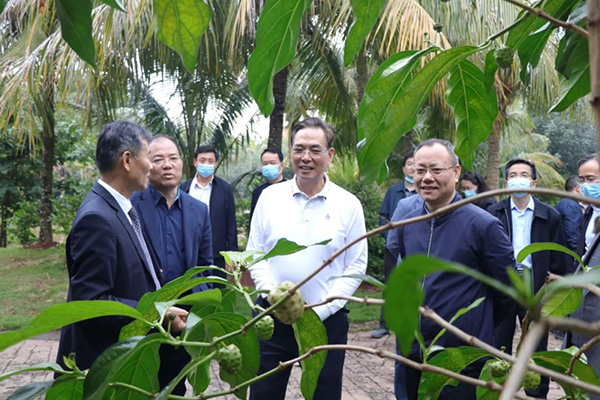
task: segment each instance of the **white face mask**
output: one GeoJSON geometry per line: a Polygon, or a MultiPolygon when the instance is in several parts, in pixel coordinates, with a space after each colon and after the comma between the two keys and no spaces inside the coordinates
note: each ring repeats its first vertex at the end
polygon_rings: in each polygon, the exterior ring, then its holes
{"type": "MultiPolygon", "coordinates": [[[[520,177],[516,177],[509,180],[508,179],[507,188],[512,189],[521,189],[530,188],[531,186],[531,180],[527,178],[520,177]]],[[[523,198],[529,193],[525,192],[515,192],[517,193],[512,193],[512,195],[518,198],[523,198]]]]}

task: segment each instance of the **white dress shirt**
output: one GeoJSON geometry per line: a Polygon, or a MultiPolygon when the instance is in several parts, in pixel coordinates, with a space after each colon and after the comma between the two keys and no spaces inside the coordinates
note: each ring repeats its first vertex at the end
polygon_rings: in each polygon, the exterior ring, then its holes
{"type": "Polygon", "coordinates": [[[210,198],[212,190],[212,186],[214,178],[214,174],[207,186],[202,186],[198,180],[197,175],[191,185],[189,190],[189,194],[196,199],[202,202],[210,209],[210,198]]]}
{"type": "Polygon", "coordinates": [[[109,185],[100,178],[97,182],[106,189],[115,199],[131,224],[131,219],[129,215],[129,212],[132,207],[131,201],[109,185]]]}
{"type": "MultiPolygon", "coordinates": [[[[531,243],[531,230],[534,214],[535,203],[534,202],[533,196],[530,196],[529,202],[523,211],[519,211],[511,196],[510,202],[512,221],[512,239],[514,250],[515,260],[520,251],[531,243]]],[[[531,269],[532,267],[532,259],[530,254],[522,262],[522,264],[531,269]]]]}
{"type": "Polygon", "coordinates": [[[597,207],[592,205],[593,209],[592,215],[587,226],[585,236],[585,245],[586,243],[585,250],[589,248],[592,243],[594,238],[596,235],[596,233],[594,233],[595,221],[597,217],[600,217],[600,208],[597,207]]]}
{"type": "MultiPolygon", "coordinates": [[[[259,199],[252,218],[247,250],[262,251],[266,253],[272,249],[280,238],[285,238],[301,245],[307,245],[331,239],[327,245],[316,245],[290,255],[274,257],[253,266],[250,271],[257,288],[261,290],[269,290],[283,281],[299,282],[315,270],[336,251],[351,241],[365,233],[365,225],[362,207],[359,201],[355,196],[326,179],[325,186],[316,196],[310,198],[298,188],[295,178],[264,189],[259,199]]],[[[303,298],[307,304],[316,303],[330,296],[342,295],[351,296],[362,282],[358,279],[347,278],[339,279],[329,279],[337,276],[356,274],[365,274],[367,265],[367,240],[365,239],[351,247],[300,288],[303,298]]],[[[337,300],[313,308],[322,321],[346,305],[346,300],[337,300]]]]}

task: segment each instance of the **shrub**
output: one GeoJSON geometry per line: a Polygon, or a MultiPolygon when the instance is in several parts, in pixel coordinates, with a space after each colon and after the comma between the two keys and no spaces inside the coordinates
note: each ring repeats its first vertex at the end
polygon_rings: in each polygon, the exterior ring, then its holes
{"type": "Polygon", "coordinates": [[[9,234],[16,238],[21,245],[25,246],[34,243],[36,239],[36,235],[32,232],[32,228],[38,227],[40,222],[39,207],[39,203],[35,201],[25,201],[18,202],[15,212],[10,220],[9,229],[9,234]]]}

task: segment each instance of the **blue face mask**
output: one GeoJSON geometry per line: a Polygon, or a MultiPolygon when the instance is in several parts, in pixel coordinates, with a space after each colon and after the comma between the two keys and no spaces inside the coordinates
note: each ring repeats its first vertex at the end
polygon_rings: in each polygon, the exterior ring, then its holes
{"type": "Polygon", "coordinates": [[[197,172],[203,177],[208,177],[214,174],[215,166],[214,164],[198,164],[197,167],[197,172]]]}
{"type": "Polygon", "coordinates": [[[470,189],[472,190],[467,190],[463,191],[465,198],[469,198],[475,196],[477,194],[475,189],[470,189]]]}
{"type": "Polygon", "coordinates": [[[405,181],[411,184],[415,183],[414,182],[414,179],[408,176],[405,176],[405,181]]]}
{"type": "Polygon", "coordinates": [[[584,184],[580,184],[581,191],[583,196],[592,198],[596,199],[600,199],[600,183],[582,183],[584,184]]]}
{"type": "MultiPolygon", "coordinates": [[[[530,188],[531,186],[531,180],[527,178],[517,177],[518,178],[513,178],[508,181],[508,183],[507,188],[512,189],[517,189],[530,188]]],[[[511,194],[517,198],[522,198],[524,197],[529,193],[525,192],[517,192],[511,194]]]]}
{"type": "Polygon", "coordinates": [[[271,181],[278,177],[279,173],[279,165],[264,165],[261,170],[263,175],[267,180],[271,181]]]}

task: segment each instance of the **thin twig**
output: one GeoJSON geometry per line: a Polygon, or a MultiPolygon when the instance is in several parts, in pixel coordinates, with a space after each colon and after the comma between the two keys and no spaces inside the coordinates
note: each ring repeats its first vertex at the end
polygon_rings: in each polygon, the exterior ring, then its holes
{"type": "Polygon", "coordinates": [[[586,30],[575,24],[562,21],[553,17],[545,12],[539,8],[532,7],[517,0],[505,0],[505,1],[525,10],[534,15],[542,19],[544,19],[550,22],[554,25],[567,29],[571,30],[581,35],[587,39],[589,38],[589,34],[586,30]]]}
{"type": "Polygon", "coordinates": [[[550,328],[566,331],[576,331],[585,334],[586,336],[593,337],[600,334],[600,321],[592,322],[587,322],[576,319],[570,318],[547,318],[547,323],[550,328]]]}
{"type": "Polygon", "coordinates": [[[360,303],[367,305],[384,305],[386,300],[380,299],[375,299],[367,297],[361,298],[362,297],[338,295],[340,296],[333,296],[327,297],[323,300],[319,302],[305,305],[304,308],[307,309],[326,304],[334,300],[340,300],[338,299],[345,300],[360,303]]]}
{"type": "MultiPolygon", "coordinates": [[[[592,284],[586,283],[588,284],[575,284],[577,283],[571,285],[574,287],[584,289],[590,292],[599,297],[600,297],[600,287],[597,286],[592,284]]],[[[547,282],[549,283],[557,280],[564,279],[562,276],[557,275],[550,273],[549,273],[547,278],[547,282]]]]}
{"type": "Polygon", "coordinates": [[[592,347],[599,342],[600,342],[600,335],[598,335],[593,338],[584,344],[574,355],[571,359],[569,365],[568,369],[565,374],[570,376],[571,375],[573,371],[574,365],[577,359],[579,359],[584,353],[586,351],[592,347]]]}
{"type": "Polygon", "coordinates": [[[547,331],[546,327],[543,320],[533,323],[522,343],[520,350],[517,355],[516,361],[512,366],[508,378],[504,384],[504,389],[501,394],[499,400],[511,400],[519,390],[524,377],[527,371],[527,367],[530,363],[531,357],[535,351],[541,339],[543,338],[547,331]]]}

